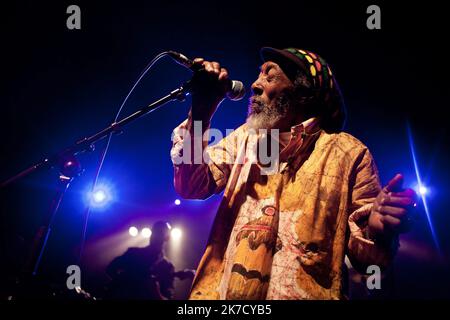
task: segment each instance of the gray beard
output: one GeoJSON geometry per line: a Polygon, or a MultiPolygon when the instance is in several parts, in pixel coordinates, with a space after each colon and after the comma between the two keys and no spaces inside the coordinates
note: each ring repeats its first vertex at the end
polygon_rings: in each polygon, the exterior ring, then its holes
{"type": "Polygon", "coordinates": [[[248,112],[246,122],[249,128],[254,130],[265,129],[276,129],[280,123],[289,116],[294,114],[295,110],[293,100],[289,94],[283,94],[276,99],[273,106],[262,102],[259,98],[254,96],[250,98],[248,112]]]}

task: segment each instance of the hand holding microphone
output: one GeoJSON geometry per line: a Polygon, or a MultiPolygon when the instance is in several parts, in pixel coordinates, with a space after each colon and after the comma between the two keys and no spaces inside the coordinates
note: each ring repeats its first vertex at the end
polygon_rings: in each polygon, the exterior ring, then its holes
{"type": "Polygon", "coordinates": [[[196,58],[194,61],[193,68],[198,68],[198,71],[194,71],[194,75],[192,79],[192,104],[191,115],[194,120],[201,120],[209,122],[216,110],[218,106],[224,99],[229,87],[228,71],[224,68],[222,68],[218,62],[214,62],[206,61],[201,58],[196,58]]]}
{"type": "Polygon", "coordinates": [[[217,62],[206,61],[202,58],[198,58],[191,60],[181,54],[172,51],[168,53],[176,62],[192,70],[194,74],[191,81],[192,103],[191,116],[194,121],[205,121],[209,123],[219,104],[227,97],[232,100],[240,100],[245,94],[245,89],[242,82],[228,79],[228,71],[217,62]]]}

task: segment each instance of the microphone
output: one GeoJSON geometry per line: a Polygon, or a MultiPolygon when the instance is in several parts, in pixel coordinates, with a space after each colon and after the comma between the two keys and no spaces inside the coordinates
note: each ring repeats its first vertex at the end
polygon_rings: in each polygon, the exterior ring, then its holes
{"type": "MultiPolygon", "coordinates": [[[[229,80],[228,89],[226,95],[228,99],[235,101],[241,100],[245,94],[245,87],[241,81],[233,80],[229,80]]],[[[197,71],[193,69],[194,62],[182,54],[174,51],[168,51],[167,53],[174,61],[183,66],[193,71],[197,71]]]]}

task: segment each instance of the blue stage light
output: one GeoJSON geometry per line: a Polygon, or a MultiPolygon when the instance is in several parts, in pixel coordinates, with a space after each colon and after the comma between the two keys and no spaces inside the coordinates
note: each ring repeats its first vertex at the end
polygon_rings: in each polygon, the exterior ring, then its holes
{"type": "Polygon", "coordinates": [[[106,200],[107,196],[104,190],[98,190],[93,193],[92,200],[96,203],[100,204],[104,202],[106,200]]]}
{"type": "Polygon", "coordinates": [[[427,194],[428,192],[428,188],[422,185],[421,187],[420,185],[418,190],[419,194],[423,196],[427,194]]]}
{"type": "Polygon", "coordinates": [[[113,194],[112,189],[110,185],[105,184],[101,183],[103,184],[98,184],[93,192],[88,192],[88,200],[90,204],[91,208],[105,208],[112,202],[113,198],[113,194]]]}
{"type": "Polygon", "coordinates": [[[431,217],[431,213],[428,206],[427,200],[425,196],[428,192],[428,188],[422,184],[422,178],[420,173],[414,145],[411,129],[408,123],[407,130],[408,128],[408,134],[410,149],[417,181],[418,182],[418,186],[417,190],[420,196],[427,219],[427,220],[431,233],[433,239],[437,250],[440,254],[440,246],[438,240],[432,221],[431,217]]]}

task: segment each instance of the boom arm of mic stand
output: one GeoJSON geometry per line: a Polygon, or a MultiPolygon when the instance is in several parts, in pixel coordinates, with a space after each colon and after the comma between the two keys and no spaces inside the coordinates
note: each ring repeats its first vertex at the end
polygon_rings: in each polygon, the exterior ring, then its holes
{"type": "Polygon", "coordinates": [[[190,82],[186,81],[183,85],[156,101],[119,121],[114,123],[93,135],[82,139],[78,141],[73,145],[59,153],[49,157],[22,171],[16,175],[0,183],[0,189],[42,168],[49,168],[61,163],[61,159],[67,156],[73,156],[86,151],[93,151],[93,147],[96,142],[105,138],[111,133],[120,132],[124,126],[153,111],[157,109],[168,102],[176,100],[183,101],[190,88],[190,82]]]}

